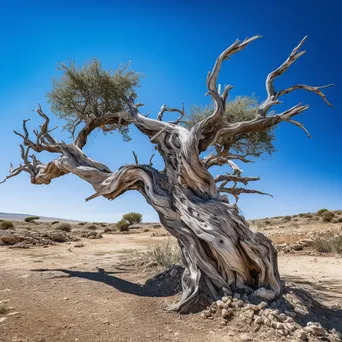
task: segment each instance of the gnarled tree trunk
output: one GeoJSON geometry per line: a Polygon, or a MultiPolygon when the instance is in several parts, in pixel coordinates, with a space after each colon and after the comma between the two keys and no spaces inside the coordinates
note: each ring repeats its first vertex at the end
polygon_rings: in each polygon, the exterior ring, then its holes
{"type": "Polygon", "coordinates": [[[277,69],[268,76],[266,83],[268,96],[259,109],[259,116],[252,120],[238,123],[230,123],[222,120],[226,101],[231,86],[227,86],[221,95],[217,87],[217,78],[222,62],[235,53],[241,50],[257,37],[241,42],[237,41],[219,56],[213,69],[208,75],[207,82],[208,92],[214,101],[215,107],[213,114],[200,122],[189,131],[179,124],[185,110],[171,109],[163,106],[155,121],[140,114],[132,99],[126,99],[127,111],[120,113],[108,113],[87,123],[73,143],[69,144],[58,142],[50,135],[48,118],[39,107],[37,111],[45,120],[35,142],[31,141],[24,121],[24,135],[16,133],[21,136],[27,149],[21,146],[24,164],[15,169],[11,169],[8,178],[25,171],[30,172],[32,184],[49,184],[52,179],[68,173],[73,173],[90,183],[96,191],[87,201],[101,195],[112,200],[128,190],[138,190],[159,214],[160,220],[169,233],[178,240],[185,269],[182,280],[183,292],[180,302],[170,308],[182,312],[189,312],[203,294],[213,300],[224,294],[240,291],[252,292],[265,287],[268,298],[277,297],[282,290],[277,263],[277,254],[269,239],[262,234],[251,230],[244,218],[240,215],[236,204],[230,204],[220,192],[229,193],[236,196],[242,192],[260,192],[235,187],[237,182],[246,183],[259,178],[242,177],[239,168],[231,162],[234,174],[217,176],[215,180],[208,170],[210,166],[217,164],[223,159],[229,162],[227,150],[217,155],[201,159],[200,154],[223,137],[237,137],[242,134],[260,131],[267,129],[283,121],[287,121],[303,128],[301,124],[290,119],[309,107],[298,105],[280,114],[269,116],[265,116],[273,104],[279,103],[278,97],[296,89],[306,89],[317,93],[326,101],[325,97],[318,87],[300,85],[277,92],[273,89],[273,79],[285,71],[302,53],[298,53],[303,41],[293,51],[288,59],[277,69]],[[133,124],[155,144],[165,163],[165,171],[158,171],[150,165],[126,165],[114,173],[104,165],[87,157],[82,150],[92,130],[105,124],[133,124]],[[29,152],[30,148],[37,152],[46,151],[60,154],[58,158],[47,164],[39,162],[34,155],[29,162],[29,152]],[[165,111],[177,111],[181,114],[179,119],[174,123],[161,121],[165,111]],[[224,187],[230,180],[236,184],[230,188],[224,187]],[[225,182],[218,187],[216,183],[225,182]]]}

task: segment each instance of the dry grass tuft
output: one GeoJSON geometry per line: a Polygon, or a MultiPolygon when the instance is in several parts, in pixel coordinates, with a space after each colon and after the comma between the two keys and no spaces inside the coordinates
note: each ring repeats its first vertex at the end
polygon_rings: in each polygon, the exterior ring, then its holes
{"type": "Polygon", "coordinates": [[[180,256],[180,251],[179,247],[175,241],[170,238],[166,239],[162,244],[149,248],[151,249],[147,252],[147,255],[151,261],[155,262],[160,266],[167,268],[175,264],[179,264],[181,259],[180,256]]]}
{"type": "Polygon", "coordinates": [[[342,236],[338,234],[331,231],[327,231],[326,233],[322,235],[315,238],[313,242],[313,246],[318,252],[327,253],[342,253],[342,236]]]}

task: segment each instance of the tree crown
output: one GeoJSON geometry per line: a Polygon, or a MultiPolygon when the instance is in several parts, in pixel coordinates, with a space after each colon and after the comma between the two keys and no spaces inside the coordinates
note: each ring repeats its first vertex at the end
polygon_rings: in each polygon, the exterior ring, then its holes
{"type": "MultiPolygon", "coordinates": [[[[78,70],[73,61],[68,64],[59,64],[64,73],[60,79],[53,79],[53,89],[47,95],[51,108],[53,114],[62,119],[66,120],[66,125],[63,127],[70,132],[73,136],[78,125],[82,122],[89,122],[94,119],[102,117],[110,113],[114,113],[124,111],[126,107],[125,99],[129,97],[136,97],[135,89],[139,86],[141,75],[134,71],[127,71],[129,64],[121,66],[115,71],[104,71],[99,60],[93,59],[78,70]]],[[[124,136],[128,132],[119,127],[124,136]]]]}

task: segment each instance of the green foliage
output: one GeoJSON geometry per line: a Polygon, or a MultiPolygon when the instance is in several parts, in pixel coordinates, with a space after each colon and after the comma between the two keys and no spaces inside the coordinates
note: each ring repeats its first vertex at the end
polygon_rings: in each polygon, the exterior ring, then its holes
{"type": "Polygon", "coordinates": [[[123,219],[119,221],[116,224],[117,230],[118,228],[120,232],[122,232],[129,231],[129,227],[130,223],[123,219]]]}
{"type": "Polygon", "coordinates": [[[84,222],[80,222],[79,224],[78,222],[78,225],[83,226],[87,223],[84,222]]]}
{"type": "MultiPolygon", "coordinates": [[[[119,67],[116,71],[104,71],[99,60],[94,59],[81,68],[77,69],[74,62],[70,62],[69,65],[64,64],[60,64],[60,68],[63,72],[63,76],[58,80],[53,79],[53,88],[51,92],[47,94],[48,101],[51,105],[51,111],[58,117],[66,120],[66,125],[63,127],[73,134],[77,125],[81,122],[88,122],[93,119],[98,118],[107,114],[125,110],[125,98],[132,96],[136,98],[135,88],[139,86],[140,75],[134,71],[127,71],[128,65],[119,67]]],[[[127,127],[121,126],[117,128],[123,135],[125,139],[129,140],[127,127]]]]}
{"type": "Polygon", "coordinates": [[[62,223],[58,224],[55,228],[57,230],[67,232],[71,232],[71,225],[68,223],[62,223]]]}
{"type": "Polygon", "coordinates": [[[322,217],[323,222],[331,222],[334,217],[335,217],[335,214],[333,212],[329,211],[324,211],[321,216],[322,216],[322,217]]]}
{"type": "Polygon", "coordinates": [[[0,229],[4,229],[2,230],[14,228],[14,226],[12,222],[10,221],[2,221],[0,224],[0,229]]]}
{"type": "Polygon", "coordinates": [[[52,225],[57,224],[61,221],[54,221],[50,224],[52,225]]]}
{"type": "MultiPolygon", "coordinates": [[[[219,141],[218,144],[223,145],[229,144],[233,152],[256,157],[260,157],[264,153],[272,154],[275,150],[273,143],[275,137],[273,128],[265,131],[245,134],[241,135],[233,141],[229,138],[225,138],[226,140],[219,141]]],[[[244,96],[242,97],[236,97],[234,100],[227,102],[224,119],[226,122],[233,123],[252,120],[256,118],[258,114],[258,102],[255,97],[244,96]]],[[[207,106],[192,106],[190,114],[186,121],[185,126],[189,129],[196,125],[200,121],[211,115],[214,109],[213,105],[209,105],[207,106]]]]}
{"type": "Polygon", "coordinates": [[[29,216],[31,217],[26,217],[24,221],[27,222],[33,222],[38,219],[40,218],[37,216],[29,216]]]}
{"type": "Polygon", "coordinates": [[[135,212],[131,212],[124,215],[123,215],[122,219],[128,221],[130,225],[137,223],[140,223],[142,220],[142,214],[135,212]]]}
{"type": "Polygon", "coordinates": [[[322,216],[323,213],[328,211],[328,209],[324,208],[321,209],[317,211],[317,215],[322,216]]]}

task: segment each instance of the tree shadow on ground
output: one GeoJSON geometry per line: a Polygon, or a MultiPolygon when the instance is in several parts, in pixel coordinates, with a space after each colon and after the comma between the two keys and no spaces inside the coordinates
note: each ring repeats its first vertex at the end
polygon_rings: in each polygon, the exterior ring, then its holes
{"type": "MultiPolygon", "coordinates": [[[[64,275],[54,276],[53,278],[69,278],[80,278],[100,282],[112,287],[121,292],[143,297],[169,297],[178,294],[181,290],[181,277],[184,269],[178,265],[174,265],[173,267],[147,280],[145,284],[134,283],[116,276],[118,274],[127,273],[122,267],[119,271],[108,272],[101,268],[96,271],[81,271],[66,269],[36,269],[31,271],[42,272],[62,272],[64,275]]],[[[314,287],[315,285],[308,282],[307,280],[297,277],[290,279],[293,283],[285,287],[284,296],[279,300],[290,306],[294,306],[292,302],[286,300],[286,294],[292,293],[307,309],[309,313],[296,312],[296,317],[293,319],[303,327],[310,321],[319,322],[327,330],[334,328],[342,333],[342,311],[340,308],[334,309],[328,307],[318,302],[313,294],[308,290],[301,287],[309,284],[314,287]]],[[[323,284],[319,284],[317,289],[328,292],[330,291],[325,288],[323,284]]],[[[288,276],[285,280],[289,280],[288,276]]]]}
{"type": "MultiPolygon", "coordinates": [[[[319,322],[323,328],[329,330],[334,328],[342,333],[342,309],[340,305],[342,302],[342,297],[339,298],[332,294],[330,288],[334,285],[341,285],[336,282],[329,282],[316,284],[299,277],[286,277],[285,280],[293,282],[285,287],[284,295],[282,299],[286,304],[287,300],[285,295],[291,293],[298,299],[299,306],[303,305],[309,313],[301,312],[301,310],[296,310],[296,316],[294,320],[301,325],[304,326],[309,322],[319,322]],[[337,301],[333,307],[329,307],[320,302],[321,297],[326,300],[327,299],[337,301]],[[319,292],[324,295],[317,297],[317,293],[319,292]],[[309,288],[303,288],[303,286],[308,286],[309,288]]],[[[293,302],[288,302],[289,305],[294,304],[293,302]]]]}
{"type": "Polygon", "coordinates": [[[116,274],[125,273],[127,272],[123,271],[106,272],[103,268],[97,268],[98,271],[90,272],[92,271],[81,271],[66,269],[37,269],[31,270],[37,272],[61,272],[65,274],[52,277],[54,278],[80,278],[103,283],[116,289],[121,292],[143,297],[169,297],[175,295],[181,291],[181,276],[183,269],[179,266],[175,265],[174,268],[163,272],[148,280],[143,284],[134,283],[130,281],[117,277],[116,274]],[[173,269],[176,269],[175,275],[171,277],[169,276],[173,269]]]}

